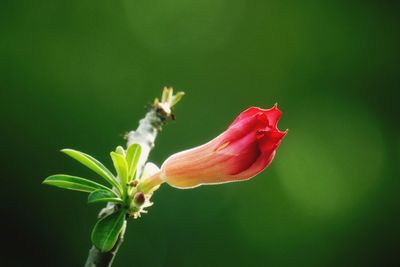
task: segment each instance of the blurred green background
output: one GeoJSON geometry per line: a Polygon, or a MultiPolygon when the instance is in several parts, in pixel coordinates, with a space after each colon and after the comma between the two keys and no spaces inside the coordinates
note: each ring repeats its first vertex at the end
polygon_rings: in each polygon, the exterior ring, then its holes
{"type": "Polygon", "coordinates": [[[399,266],[400,238],[399,185],[400,136],[399,115],[400,6],[398,1],[302,1],[188,0],[52,1],[3,0],[0,5],[0,41],[1,133],[3,248],[0,253],[0,266],[83,266],[90,244],[90,233],[101,205],[93,206],[85,205],[87,195],[40,185],[47,175],[62,173],[91,177],[97,176],[57,151],[62,148],[73,148],[92,154],[110,167],[109,151],[124,143],[123,134],[135,128],[146,107],[165,84],[188,93],[176,109],[177,121],[169,124],[158,138],[150,160],[160,164],[172,153],[206,142],[224,130],[239,112],[252,105],[269,108],[277,101],[284,114],[278,127],[289,130],[270,168],[249,182],[203,187],[192,190],[178,190],[165,185],[154,196],[155,205],[139,220],[130,222],[124,243],[114,266],[376,266],[399,266]]]}

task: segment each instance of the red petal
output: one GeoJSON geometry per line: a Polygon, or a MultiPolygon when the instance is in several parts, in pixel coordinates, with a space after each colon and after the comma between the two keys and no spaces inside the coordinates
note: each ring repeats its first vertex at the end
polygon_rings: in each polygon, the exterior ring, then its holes
{"type": "Polygon", "coordinates": [[[277,131],[271,131],[269,132],[264,132],[264,135],[259,141],[260,148],[263,153],[275,150],[279,145],[284,136],[286,135],[287,131],[283,132],[277,131]]]}
{"type": "Polygon", "coordinates": [[[253,144],[248,146],[245,151],[240,152],[240,155],[237,156],[228,161],[227,164],[229,167],[229,174],[231,175],[235,175],[244,171],[250,168],[257,160],[261,153],[256,143],[253,144]]]}
{"type": "Polygon", "coordinates": [[[282,114],[282,112],[278,109],[276,103],[271,109],[267,110],[265,110],[264,114],[266,114],[268,118],[269,125],[273,127],[273,128],[277,128],[276,127],[280,118],[282,114]]]}
{"type": "Polygon", "coordinates": [[[240,113],[238,117],[231,123],[230,127],[237,123],[245,118],[253,116],[258,113],[262,112],[263,110],[257,107],[251,107],[246,110],[240,113]]]}
{"type": "Polygon", "coordinates": [[[252,107],[246,110],[239,114],[239,115],[233,122],[229,127],[231,127],[243,120],[247,119],[247,118],[255,116],[257,114],[264,114],[266,117],[270,126],[275,128],[276,127],[280,117],[281,117],[282,113],[277,107],[276,103],[271,109],[263,109],[256,107],[252,107]]]}
{"type": "Polygon", "coordinates": [[[244,137],[250,133],[254,133],[259,129],[263,129],[268,127],[268,120],[266,116],[262,113],[257,113],[253,116],[244,118],[232,125],[222,134],[220,142],[218,145],[219,146],[227,142],[231,143],[244,137]]]}

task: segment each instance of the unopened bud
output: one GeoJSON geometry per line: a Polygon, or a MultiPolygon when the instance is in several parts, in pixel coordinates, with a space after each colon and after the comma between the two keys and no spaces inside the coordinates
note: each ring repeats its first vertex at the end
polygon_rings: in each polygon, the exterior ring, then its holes
{"type": "Polygon", "coordinates": [[[131,181],[129,184],[131,187],[136,187],[138,183],[138,181],[136,180],[131,181]]]}
{"type": "Polygon", "coordinates": [[[160,172],[140,182],[141,191],[147,192],[155,186],[165,182],[172,186],[179,188],[191,188],[206,184],[218,184],[222,183],[247,180],[255,176],[267,167],[272,161],[279,146],[287,131],[282,132],[277,127],[278,122],[282,112],[275,106],[269,109],[264,109],[252,107],[242,112],[223,133],[207,143],[194,148],[179,152],[170,156],[162,165],[160,172]]]}
{"type": "Polygon", "coordinates": [[[145,200],[145,196],[143,192],[139,192],[135,194],[133,200],[136,205],[140,206],[144,204],[145,200]]]}

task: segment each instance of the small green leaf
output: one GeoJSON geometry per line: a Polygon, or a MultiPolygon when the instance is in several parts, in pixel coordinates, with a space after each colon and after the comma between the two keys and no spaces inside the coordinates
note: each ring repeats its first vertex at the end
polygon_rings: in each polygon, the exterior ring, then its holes
{"type": "Polygon", "coordinates": [[[93,191],[93,192],[89,194],[88,199],[88,203],[108,202],[123,203],[123,200],[120,198],[113,192],[108,191],[100,189],[100,190],[93,191]]]}
{"type": "Polygon", "coordinates": [[[138,144],[131,144],[127,150],[126,155],[126,160],[128,164],[128,171],[129,169],[128,176],[128,182],[130,181],[135,177],[133,177],[136,171],[137,165],[140,157],[141,151],[141,146],[138,144]]]}
{"type": "Polygon", "coordinates": [[[99,220],[96,224],[92,232],[91,238],[92,242],[100,251],[105,252],[110,251],[114,246],[123,227],[125,218],[125,209],[120,209],[115,213],[111,214],[99,220]]]}
{"type": "Polygon", "coordinates": [[[54,186],[66,189],[85,192],[92,192],[101,189],[105,191],[106,190],[111,191],[110,189],[105,186],[84,178],[73,176],[62,174],[56,174],[58,175],[53,175],[46,178],[42,183],[45,184],[54,186]]]}
{"type": "Polygon", "coordinates": [[[117,153],[123,156],[124,158],[125,156],[125,151],[123,147],[122,146],[118,146],[115,151],[117,153]]]}
{"type": "Polygon", "coordinates": [[[167,102],[172,95],[172,90],[170,88],[166,87],[164,87],[162,94],[161,101],[163,102],[167,102]]]}
{"type": "Polygon", "coordinates": [[[175,93],[177,94],[173,96],[172,99],[170,106],[172,107],[176,105],[181,99],[185,94],[184,92],[177,92],[179,93],[175,93]]]}
{"type": "Polygon", "coordinates": [[[91,156],[82,152],[77,151],[72,149],[63,149],[61,151],[79,162],[92,170],[101,176],[121,193],[122,193],[122,191],[121,187],[112,173],[100,162],[91,156]]]}
{"type": "Polygon", "coordinates": [[[110,154],[115,168],[119,177],[122,188],[126,188],[128,179],[128,166],[125,157],[117,153],[113,152],[110,153],[110,154]]]}

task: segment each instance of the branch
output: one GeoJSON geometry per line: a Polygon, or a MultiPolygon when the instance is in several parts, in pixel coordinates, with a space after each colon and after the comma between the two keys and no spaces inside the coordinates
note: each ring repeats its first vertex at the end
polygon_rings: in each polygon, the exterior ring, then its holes
{"type": "MultiPolygon", "coordinates": [[[[171,109],[181,98],[184,94],[183,92],[179,92],[175,95],[173,95],[173,89],[164,87],[161,101],[156,98],[151,108],[147,113],[144,118],[139,121],[139,125],[137,129],[128,133],[126,137],[127,141],[127,147],[135,143],[141,145],[142,151],[138,163],[136,177],[140,177],[150,152],[154,146],[155,140],[162,127],[169,118],[174,119],[175,117],[171,110],[171,109]]],[[[110,267],[123,241],[127,223],[125,219],[123,230],[122,230],[114,247],[109,252],[102,252],[93,245],[89,252],[88,256],[85,267],[110,267]]],[[[105,215],[114,211],[119,207],[109,203],[99,214],[99,218],[105,215]]]]}

